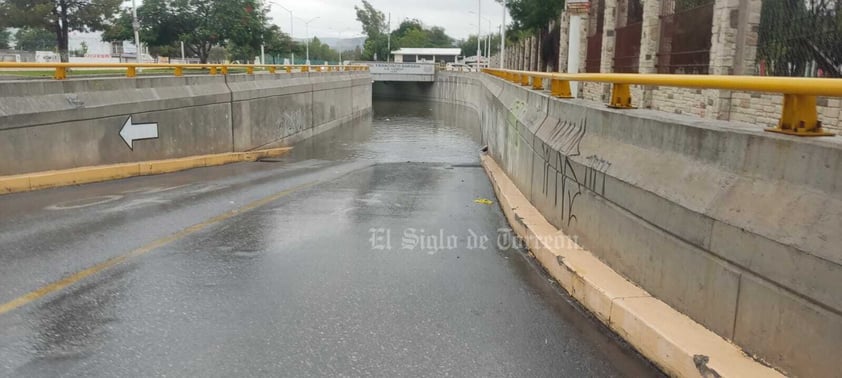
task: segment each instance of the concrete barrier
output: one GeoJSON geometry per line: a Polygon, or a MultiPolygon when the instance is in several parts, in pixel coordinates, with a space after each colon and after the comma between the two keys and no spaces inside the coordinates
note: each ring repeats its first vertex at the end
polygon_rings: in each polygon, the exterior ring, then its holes
{"type": "Polygon", "coordinates": [[[171,77],[105,78],[58,81],[20,81],[0,82],[0,176],[100,165],[180,158],[190,156],[246,151],[285,146],[371,112],[371,80],[368,72],[329,72],[317,73],[171,77]],[[135,141],[131,147],[120,134],[130,116],[133,124],[156,123],[158,135],[156,139],[135,141]]]}
{"type": "Polygon", "coordinates": [[[766,133],[754,125],[702,120],[649,110],[612,110],[599,103],[580,100],[558,100],[539,92],[484,75],[443,73],[425,94],[432,100],[465,104],[481,112],[483,137],[490,153],[517,186],[552,225],[579,239],[580,243],[622,275],[681,312],[772,365],[798,376],[836,376],[839,371],[837,361],[842,342],[842,241],[842,138],[804,139],[766,133]]]}

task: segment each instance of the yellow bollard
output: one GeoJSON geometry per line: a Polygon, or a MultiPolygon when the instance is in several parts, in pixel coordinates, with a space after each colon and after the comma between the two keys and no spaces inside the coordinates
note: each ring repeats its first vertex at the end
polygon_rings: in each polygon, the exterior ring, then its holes
{"type": "Polygon", "coordinates": [[[633,109],[630,90],[630,86],[627,84],[613,84],[611,98],[608,107],[619,109],[633,109]]]}

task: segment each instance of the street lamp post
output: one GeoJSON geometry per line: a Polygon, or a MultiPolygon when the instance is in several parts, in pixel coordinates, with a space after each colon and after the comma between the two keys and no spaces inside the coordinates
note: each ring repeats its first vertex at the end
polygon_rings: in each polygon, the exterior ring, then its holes
{"type": "MultiPolygon", "coordinates": [[[[290,15],[290,34],[289,34],[292,41],[294,42],[294,18],[293,11],[276,2],[272,1],[270,3],[278,6],[289,13],[290,15]]],[[[290,63],[295,65],[295,56],[292,46],[291,48],[291,59],[290,63]]]]}
{"type": "MultiPolygon", "coordinates": [[[[485,38],[485,53],[490,64],[491,50],[491,43],[493,35],[492,20],[487,17],[482,16],[481,14],[477,13],[480,22],[477,25],[481,25],[481,20],[485,19],[488,24],[487,34],[485,38]]],[[[478,41],[478,66],[479,64],[479,59],[481,55],[481,45],[483,44],[482,39],[481,32],[481,28],[478,26],[478,33],[477,37],[478,41]]],[[[473,14],[473,11],[469,11],[469,13],[473,14]]]]}
{"type": "MultiPolygon", "coordinates": [[[[341,66],[345,65],[343,64],[342,53],[342,47],[340,46],[338,47],[339,59],[339,65],[341,66]]],[[[350,29],[345,29],[341,31],[338,31],[340,44],[343,40],[343,37],[344,33],[350,31],[350,29]]],[[[330,29],[335,31],[337,30],[334,29],[330,29]]]]}
{"type": "Polygon", "coordinates": [[[136,52],[136,63],[142,63],[141,59],[142,51],[139,33],[140,26],[137,14],[137,10],[136,1],[132,0],[132,7],[133,27],[135,42],[137,51],[136,52]]]}
{"type": "Polygon", "coordinates": [[[309,24],[316,20],[320,18],[321,17],[314,17],[316,18],[310,19],[311,20],[305,22],[306,34],[307,41],[306,42],[306,65],[310,65],[309,47],[310,45],[309,24]]]}
{"type": "Polygon", "coordinates": [[[505,70],[505,52],[506,28],[507,0],[495,0],[502,5],[503,14],[501,30],[501,48],[500,57],[501,55],[500,64],[500,68],[505,70]]]}
{"type": "Polygon", "coordinates": [[[481,12],[481,4],[482,0],[478,0],[478,9],[477,13],[478,19],[477,25],[478,29],[477,38],[477,70],[481,69],[481,60],[482,56],[481,47],[481,23],[482,19],[481,12]]]}

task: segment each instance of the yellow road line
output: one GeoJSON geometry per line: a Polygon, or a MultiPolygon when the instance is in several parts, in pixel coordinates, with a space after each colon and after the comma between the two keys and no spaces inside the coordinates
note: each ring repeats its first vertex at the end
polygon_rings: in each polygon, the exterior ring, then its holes
{"type": "Polygon", "coordinates": [[[222,222],[240,214],[248,212],[303,189],[315,186],[319,182],[313,182],[289,189],[250,203],[244,206],[219,215],[201,223],[191,226],[180,231],[160,239],[127,253],[110,259],[104,262],[78,272],[28,293],[8,302],[0,304],[0,316],[26,305],[46,296],[60,291],[81,281],[86,278],[153,251],[166,245],[202,230],[212,225],[222,222]]]}

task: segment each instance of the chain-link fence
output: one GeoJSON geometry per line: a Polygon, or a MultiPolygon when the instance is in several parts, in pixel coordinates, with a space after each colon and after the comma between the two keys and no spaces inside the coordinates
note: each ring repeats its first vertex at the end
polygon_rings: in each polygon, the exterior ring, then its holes
{"type": "Polygon", "coordinates": [[[758,38],[757,69],[758,74],[766,76],[822,77],[842,77],[842,22],[842,1],[836,0],[762,0],[761,20],[758,38]]]}

